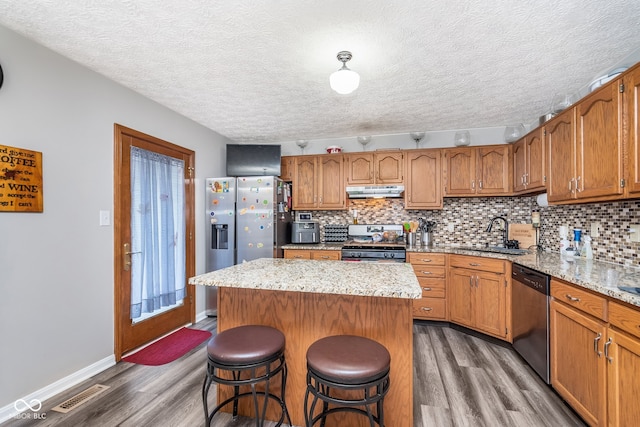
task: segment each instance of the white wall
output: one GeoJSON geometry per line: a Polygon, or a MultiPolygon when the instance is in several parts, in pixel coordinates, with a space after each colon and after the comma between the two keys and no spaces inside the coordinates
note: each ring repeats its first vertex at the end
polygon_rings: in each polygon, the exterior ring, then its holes
{"type": "MultiPolygon", "coordinates": [[[[196,229],[198,237],[204,232],[203,215],[204,177],[224,174],[224,145],[229,141],[218,134],[159,105],[0,26],[0,61],[6,78],[0,92],[0,140],[1,144],[43,152],[44,213],[22,213],[0,212],[0,422],[15,401],[97,362],[113,359],[114,334],[113,297],[113,226],[99,227],[99,210],[109,210],[113,215],[113,124],[117,123],[194,150],[196,154],[196,229]]],[[[204,272],[204,239],[197,239],[197,274],[204,272]]],[[[203,310],[203,289],[198,289],[197,314],[203,310]]]]}

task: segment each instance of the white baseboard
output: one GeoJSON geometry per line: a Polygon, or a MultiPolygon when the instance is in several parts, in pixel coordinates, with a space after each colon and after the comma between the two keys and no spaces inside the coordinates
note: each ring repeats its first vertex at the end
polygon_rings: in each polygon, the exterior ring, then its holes
{"type": "MultiPolygon", "coordinates": [[[[25,402],[31,402],[35,399],[42,402],[54,396],[105,370],[115,365],[115,356],[111,355],[51,384],[26,396],[22,397],[16,400],[22,399],[25,402]]],[[[15,402],[4,407],[0,408],[0,424],[14,417],[20,413],[15,407],[15,402]]]]}
{"type": "Polygon", "coordinates": [[[201,313],[196,314],[195,323],[196,323],[205,319],[209,316],[206,315],[206,311],[199,312],[201,313]]]}

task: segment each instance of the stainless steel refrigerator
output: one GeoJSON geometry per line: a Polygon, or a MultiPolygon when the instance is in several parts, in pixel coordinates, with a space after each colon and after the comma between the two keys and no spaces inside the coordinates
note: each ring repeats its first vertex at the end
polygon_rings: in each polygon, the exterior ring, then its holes
{"type": "MultiPolygon", "coordinates": [[[[289,184],[273,176],[254,176],[252,177],[227,177],[206,179],[206,243],[207,247],[206,264],[207,271],[213,271],[243,262],[266,257],[283,257],[282,246],[290,242],[291,210],[291,189],[289,184]]],[[[217,289],[213,287],[206,287],[206,315],[217,316],[217,289]]]]}

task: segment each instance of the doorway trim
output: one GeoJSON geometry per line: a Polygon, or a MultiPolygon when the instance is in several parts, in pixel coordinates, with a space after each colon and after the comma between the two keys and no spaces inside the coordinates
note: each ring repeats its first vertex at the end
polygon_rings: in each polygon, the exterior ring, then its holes
{"type": "MultiPolygon", "coordinates": [[[[129,158],[129,153],[123,152],[123,146],[129,147],[131,143],[125,143],[125,139],[132,138],[145,141],[159,151],[176,151],[182,153],[185,159],[185,222],[186,226],[185,235],[186,239],[185,274],[186,296],[183,303],[189,305],[189,323],[195,323],[195,286],[187,284],[188,278],[195,275],[195,198],[194,194],[195,180],[195,152],[172,143],[114,123],[114,353],[116,362],[120,361],[124,353],[134,349],[128,348],[123,348],[123,321],[122,317],[127,315],[122,308],[127,304],[123,290],[124,254],[124,244],[127,243],[123,237],[125,229],[129,224],[129,213],[125,212],[125,207],[130,205],[130,191],[128,180],[123,182],[123,173],[130,167],[129,158]]],[[[183,325],[172,325],[163,333],[153,339],[156,339],[183,325]]]]}

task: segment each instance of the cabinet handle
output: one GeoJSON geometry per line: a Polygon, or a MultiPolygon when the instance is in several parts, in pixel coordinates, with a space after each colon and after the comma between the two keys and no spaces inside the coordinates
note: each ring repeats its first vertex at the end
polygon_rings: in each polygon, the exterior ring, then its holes
{"type": "Polygon", "coordinates": [[[580,188],[580,183],[579,185],[581,178],[581,176],[578,176],[576,179],[576,192],[581,192],[582,190],[580,188]]]}
{"type": "Polygon", "coordinates": [[[572,187],[572,183],[574,180],[572,177],[569,181],[569,192],[572,193],[573,193],[572,187]]]}
{"type": "Polygon", "coordinates": [[[604,347],[604,353],[605,357],[609,363],[611,363],[613,362],[613,358],[609,357],[609,347],[612,343],[612,339],[610,336],[608,340],[605,344],[604,347]]]}
{"type": "Polygon", "coordinates": [[[566,294],[565,297],[571,301],[574,302],[579,302],[580,300],[579,298],[571,296],[570,294],[566,294]]]}
{"type": "Polygon", "coordinates": [[[429,275],[433,274],[432,272],[428,271],[421,271],[422,274],[429,275]]]}
{"type": "Polygon", "coordinates": [[[476,288],[480,287],[479,286],[479,276],[476,276],[475,278],[476,284],[476,288]]]}
{"type": "Polygon", "coordinates": [[[325,255],[320,257],[323,259],[330,259],[330,257],[325,255]]]}
{"type": "Polygon", "coordinates": [[[598,344],[600,340],[602,337],[602,333],[598,333],[596,337],[594,339],[594,351],[597,355],[599,358],[603,355],[602,354],[598,349],[598,344]]]}
{"type": "Polygon", "coordinates": [[[482,264],[476,263],[469,263],[470,266],[476,267],[481,265],[482,264]]]}
{"type": "Polygon", "coordinates": [[[470,287],[473,287],[473,276],[471,276],[469,277],[470,287]]]}
{"type": "Polygon", "coordinates": [[[426,262],[432,262],[432,260],[430,259],[422,259],[419,261],[426,262]]]}
{"type": "Polygon", "coordinates": [[[529,183],[529,178],[528,180],[529,174],[527,173],[524,174],[525,178],[525,183],[523,184],[528,185],[529,183]]]}
{"type": "Polygon", "coordinates": [[[524,173],[521,177],[521,184],[524,185],[525,185],[525,178],[524,173]]]}
{"type": "Polygon", "coordinates": [[[481,180],[479,180],[479,189],[482,190],[483,188],[483,181],[481,180]]]}
{"type": "Polygon", "coordinates": [[[433,289],[429,287],[423,287],[422,289],[425,291],[430,291],[433,289]]]}
{"type": "Polygon", "coordinates": [[[294,255],[293,259],[294,258],[304,258],[300,255],[294,255]]]}
{"type": "Polygon", "coordinates": [[[424,311],[428,312],[433,310],[433,308],[429,307],[421,307],[421,310],[424,311]]]}
{"type": "Polygon", "coordinates": [[[472,190],[475,190],[475,180],[472,180],[471,184],[472,188],[472,190]]]}

